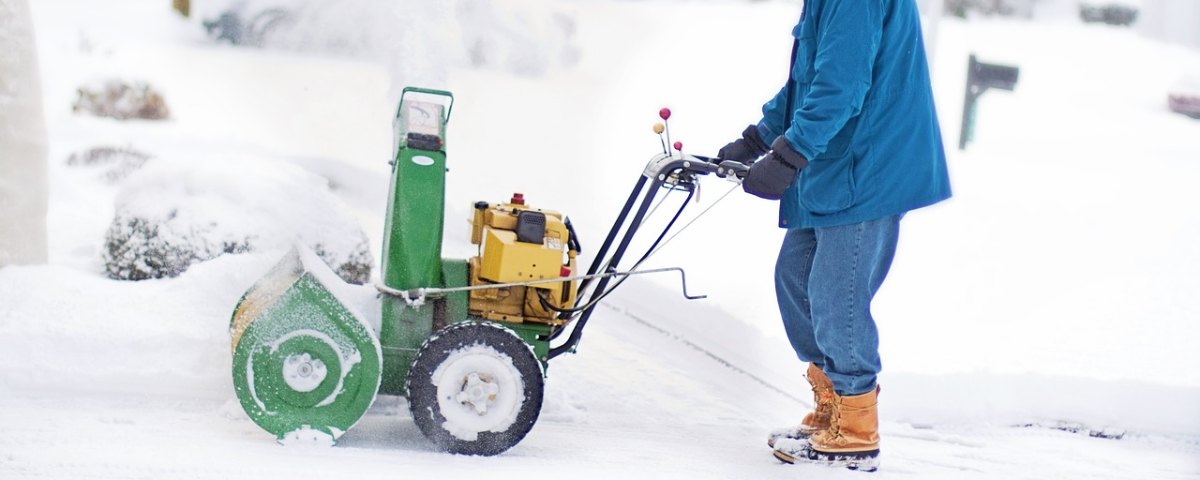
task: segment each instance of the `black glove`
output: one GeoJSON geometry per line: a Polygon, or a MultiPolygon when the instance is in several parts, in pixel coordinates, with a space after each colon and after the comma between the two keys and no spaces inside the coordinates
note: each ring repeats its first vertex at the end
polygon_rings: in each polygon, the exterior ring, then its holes
{"type": "Polygon", "coordinates": [[[719,150],[718,155],[718,160],[732,160],[748,164],[769,151],[769,148],[761,138],[756,125],[750,125],[743,132],[741,138],[731,142],[719,150]]]}
{"type": "Polygon", "coordinates": [[[781,199],[784,191],[790,186],[794,179],[797,171],[807,167],[808,161],[788,143],[782,134],[772,144],[772,150],[762,159],[750,166],[742,184],[744,191],[764,199],[773,200],[781,199]]]}

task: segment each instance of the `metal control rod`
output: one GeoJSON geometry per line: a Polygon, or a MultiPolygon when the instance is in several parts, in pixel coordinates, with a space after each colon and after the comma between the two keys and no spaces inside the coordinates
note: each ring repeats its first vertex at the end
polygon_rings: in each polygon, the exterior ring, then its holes
{"type": "Polygon", "coordinates": [[[681,267],[667,267],[654,269],[607,273],[518,282],[489,284],[460,287],[444,288],[430,287],[405,290],[394,289],[376,282],[375,287],[379,292],[404,299],[407,304],[415,307],[423,305],[427,296],[439,296],[455,292],[482,290],[501,288],[538,285],[542,284],[566,282],[577,280],[587,280],[604,277],[625,276],[675,271],[680,272],[683,294],[688,300],[707,298],[707,295],[689,295],[686,280],[686,274],[681,267]]]}
{"type": "MultiPolygon", "coordinates": [[[[639,177],[630,194],[588,271],[577,290],[577,302],[589,297],[570,329],[570,334],[565,342],[551,348],[548,358],[552,359],[566,352],[573,351],[580,341],[582,333],[599,301],[610,292],[608,285],[619,264],[643,222],[658,191],[662,188],[684,186],[690,189],[695,188],[696,176],[710,174],[739,181],[745,176],[749,166],[739,162],[693,155],[665,153],[652,158],[639,177]],[[591,278],[599,279],[595,285],[591,285],[591,278]],[[615,246],[613,252],[610,257],[607,252],[615,246]],[[587,296],[588,286],[592,288],[587,296]]],[[[550,335],[552,340],[566,332],[567,325],[550,335]]],[[[640,260],[632,269],[637,269],[640,260]]]]}

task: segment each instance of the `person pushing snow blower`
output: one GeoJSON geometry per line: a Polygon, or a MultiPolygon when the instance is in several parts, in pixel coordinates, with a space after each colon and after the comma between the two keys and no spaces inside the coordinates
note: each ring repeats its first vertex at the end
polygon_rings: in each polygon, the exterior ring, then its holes
{"type": "Polygon", "coordinates": [[[808,362],[807,378],[813,389],[815,407],[798,426],[770,433],[768,441],[776,458],[788,463],[820,463],[870,471],[877,469],[880,446],[877,410],[877,374],[881,371],[877,328],[869,306],[890,268],[897,244],[900,221],[904,213],[951,197],[943,144],[932,96],[930,77],[915,0],[806,0],[795,29],[789,81],[763,108],[763,118],[718,152],[719,159],[752,163],[742,185],[746,192],[770,200],[780,200],[779,226],[787,229],[775,268],[777,301],[789,340],[801,361],[808,362]]]}

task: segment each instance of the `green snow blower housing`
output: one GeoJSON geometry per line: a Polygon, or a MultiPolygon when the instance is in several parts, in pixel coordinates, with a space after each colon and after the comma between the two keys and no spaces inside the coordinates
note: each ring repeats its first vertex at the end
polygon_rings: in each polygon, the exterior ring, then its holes
{"type": "Polygon", "coordinates": [[[373,402],[381,380],[382,356],[379,342],[373,330],[332,291],[344,283],[316,255],[306,249],[294,249],[243,296],[234,313],[231,326],[235,389],[243,407],[253,421],[282,440],[330,443],[355,424],[373,402]]]}
{"type": "Polygon", "coordinates": [[[527,206],[521,193],[504,203],[475,202],[472,217],[471,242],[479,246],[479,255],[469,259],[441,259],[446,175],[446,128],[455,100],[450,92],[409,87],[404,89],[394,121],[394,140],[378,302],[355,300],[364,297],[342,281],[316,255],[304,248],[294,249],[243,295],[232,316],[233,380],[237,396],[250,419],[282,442],[333,443],[364,415],[378,393],[407,396],[415,425],[442,450],[460,454],[495,455],[513,447],[531,430],[540,412],[548,360],[576,349],[583,328],[596,305],[629,275],[680,269],[635,270],[660,243],[694,193],[697,175],[742,176],[745,165],[665,151],[654,157],[644,171],[586,274],[577,271],[576,258],[581,249],[572,224],[563,214],[527,206]],[[618,266],[659,190],[689,192],[674,218],[630,271],[618,272],[618,266]],[[379,324],[371,325],[363,313],[379,312],[379,324]]]}
{"type": "Polygon", "coordinates": [[[491,223],[477,225],[478,236],[487,239],[490,251],[470,260],[441,258],[446,173],[445,132],[453,104],[451,92],[406,87],[395,118],[391,185],[383,245],[381,291],[385,291],[378,306],[381,322],[375,331],[340,292],[348,287],[315,255],[303,248],[295,249],[245,294],[234,312],[231,328],[234,358],[233,377],[238,398],[252,420],[282,441],[332,443],[362,417],[378,393],[408,396],[414,419],[423,432],[446,451],[471,454],[497,454],[517,443],[532,427],[540,410],[545,362],[549,353],[549,333],[559,314],[533,302],[535,312],[525,315],[525,289],[551,291],[561,307],[574,299],[575,280],[555,281],[553,286],[499,287],[490,292],[474,293],[456,288],[492,282],[469,267],[484,264],[524,280],[557,279],[573,262],[575,251],[567,251],[571,240],[559,215],[516,205],[524,214],[493,212],[485,202],[475,217],[491,223]],[[534,271],[516,263],[531,255],[552,263],[534,271]],[[544,243],[542,231],[553,238],[544,243]]]}

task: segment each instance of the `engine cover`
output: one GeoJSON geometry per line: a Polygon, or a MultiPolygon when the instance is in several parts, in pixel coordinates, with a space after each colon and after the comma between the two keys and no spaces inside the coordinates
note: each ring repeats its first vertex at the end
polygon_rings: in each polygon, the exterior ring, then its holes
{"type": "MultiPolygon", "coordinates": [[[[499,204],[477,203],[472,221],[472,243],[480,246],[480,255],[470,260],[472,285],[485,285],[491,283],[512,283],[568,277],[574,275],[576,251],[571,248],[571,233],[561,213],[525,206],[521,196],[516,195],[510,203],[499,204]]],[[[471,291],[469,304],[470,313],[493,320],[519,322],[530,320],[556,324],[560,315],[547,305],[561,309],[571,307],[574,301],[576,281],[565,281],[526,286],[501,287],[471,291]]]]}

